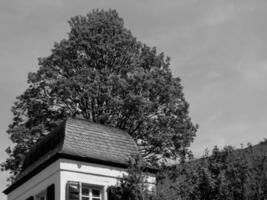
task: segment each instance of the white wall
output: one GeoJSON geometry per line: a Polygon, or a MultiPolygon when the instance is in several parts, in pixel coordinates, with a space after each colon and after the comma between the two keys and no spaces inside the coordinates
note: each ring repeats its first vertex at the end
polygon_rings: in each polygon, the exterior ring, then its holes
{"type": "MultiPolygon", "coordinates": [[[[104,192],[104,200],[107,200],[107,197],[106,190],[108,186],[115,185],[118,183],[118,177],[122,177],[126,172],[126,170],[124,169],[113,167],[95,164],[83,162],[79,162],[65,159],[60,159],[60,177],[61,181],[60,186],[61,184],[60,200],[65,200],[66,184],[69,181],[75,181],[83,183],[87,183],[93,185],[102,187],[104,192]]],[[[150,175],[149,177],[148,175],[147,181],[150,187],[148,188],[152,188],[155,184],[155,176],[150,175]]]]}
{"type": "MultiPolygon", "coordinates": [[[[24,200],[31,196],[34,196],[46,189],[50,184],[55,184],[55,200],[66,200],[66,183],[69,181],[75,181],[83,183],[87,183],[93,185],[102,187],[104,192],[104,200],[107,200],[106,190],[108,186],[115,185],[118,183],[118,178],[123,176],[123,174],[127,173],[125,169],[96,164],[76,161],[65,159],[59,159],[44,169],[39,173],[14,190],[8,194],[8,200],[24,200]]],[[[154,175],[151,174],[146,178],[150,189],[155,185],[155,179],[154,175]]]]}
{"type": "Polygon", "coordinates": [[[59,199],[60,178],[60,165],[59,160],[53,163],[31,178],[23,184],[8,194],[7,199],[10,200],[24,200],[31,196],[34,196],[46,189],[49,185],[54,184],[55,184],[55,196],[56,200],[59,199]]]}

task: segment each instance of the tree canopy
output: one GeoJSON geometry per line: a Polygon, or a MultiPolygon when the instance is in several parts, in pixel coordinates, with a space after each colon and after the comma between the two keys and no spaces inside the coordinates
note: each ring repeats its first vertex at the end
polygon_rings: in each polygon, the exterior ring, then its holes
{"type": "Polygon", "coordinates": [[[197,200],[205,200],[209,199],[218,200],[252,200],[266,199],[267,195],[267,179],[266,168],[267,164],[266,159],[266,144],[263,145],[249,146],[243,149],[235,149],[230,146],[228,146],[221,150],[217,147],[214,147],[211,154],[207,154],[200,159],[178,165],[171,170],[169,170],[166,176],[168,179],[163,180],[162,188],[172,194],[170,199],[197,200]]]}
{"type": "Polygon", "coordinates": [[[115,10],[94,10],[85,16],[77,16],[69,19],[70,31],[67,38],[55,43],[50,56],[43,58],[39,58],[39,68],[37,72],[29,73],[28,78],[28,87],[17,99],[12,109],[14,117],[7,132],[15,146],[6,150],[10,157],[1,165],[3,170],[9,170],[15,177],[20,171],[25,153],[41,138],[52,130],[61,122],[68,117],[82,117],[86,119],[126,130],[135,140],[140,147],[142,155],[148,160],[152,160],[156,158],[176,158],[184,156],[195,135],[197,127],[190,119],[188,111],[189,105],[185,99],[180,79],[173,76],[170,67],[170,59],[162,53],[158,53],[155,47],[152,48],[137,40],[128,29],[124,28],[124,22],[115,10]]]}
{"type": "Polygon", "coordinates": [[[129,159],[129,166],[127,170],[127,174],[124,174],[120,180],[119,178],[117,185],[113,186],[109,186],[107,189],[108,196],[108,200],[165,200],[163,196],[160,194],[156,192],[156,185],[152,185],[147,182],[147,177],[148,179],[149,174],[147,170],[147,165],[139,154],[138,156],[134,156],[129,159]]]}

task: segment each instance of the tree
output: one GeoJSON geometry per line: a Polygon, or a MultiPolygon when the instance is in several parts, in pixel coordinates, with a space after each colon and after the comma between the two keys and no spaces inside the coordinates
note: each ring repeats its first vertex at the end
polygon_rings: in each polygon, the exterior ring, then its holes
{"type": "Polygon", "coordinates": [[[169,179],[169,187],[175,195],[176,199],[191,200],[206,200],[210,199],[219,200],[232,200],[267,199],[266,155],[266,151],[258,150],[254,150],[257,148],[248,147],[244,149],[235,150],[233,147],[229,146],[220,151],[217,146],[213,149],[211,155],[206,155],[202,158],[198,160],[194,160],[177,166],[170,170],[168,175],[169,179]]]}
{"type": "Polygon", "coordinates": [[[182,85],[179,78],[173,76],[170,69],[170,59],[162,53],[158,54],[155,47],[151,48],[136,39],[129,30],[125,29],[123,20],[115,10],[94,10],[85,16],[77,16],[69,19],[70,31],[67,38],[54,45],[51,55],[45,58],[39,58],[39,71],[28,74],[28,87],[23,94],[18,97],[12,109],[14,117],[7,131],[15,147],[6,149],[9,157],[1,166],[3,170],[10,170],[11,174],[16,176],[20,171],[24,156],[34,143],[52,130],[63,120],[70,116],[72,117],[79,116],[89,120],[126,130],[135,140],[140,147],[143,157],[150,161],[161,158],[176,158],[185,154],[196,133],[197,126],[192,123],[188,111],[189,106],[184,97],[182,85]]]}
{"type": "Polygon", "coordinates": [[[108,188],[109,200],[144,200],[146,191],[145,190],[144,179],[145,179],[143,171],[144,170],[144,166],[140,159],[138,157],[131,159],[129,161],[129,166],[126,174],[119,180],[117,185],[115,186],[111,186],[108,188]]]}
{"type": "Polygon", "coordinates": [[[149,174],[148,169],[149,166],[147,164],[144,160],[140,155],[132,156],[129,160],[129,166],[127,170],[127,173],[122,176],[118,181],[118,184],[115,186],[111,186],[107,189],[108,195],[108,199],[111,200],[165,200],[164,196],[152,188],[149,188],[149,183],[147,183],[147,179],[149,174]]]}

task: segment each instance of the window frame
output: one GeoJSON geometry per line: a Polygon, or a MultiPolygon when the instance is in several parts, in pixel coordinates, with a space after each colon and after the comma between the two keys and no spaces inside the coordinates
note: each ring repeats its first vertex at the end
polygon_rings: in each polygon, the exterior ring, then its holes
{"type": "MultiPolygon", "coordinates": [[[[104,190],[105,186],[103,185],[98,185],[84,182],[74,181],[69,181],[65,184],[67,184],[71,182],[76,182],[78,184],[79,190],[79,200],[82,200],[83,198],[83,197],[88,199],[86,200],[103,200],[105,199],[104,190]],[[98,190],[99,192],[99,196],[93,196],[93,190],[98,190]],[[88,195],[84,194],[83,193],[83,188],[86,187],[88,188],[88,195]]],[[[66,196],[69,197],[68,191],[66,189],[66,196]]],[[[67,199],[69,200],[68,197],[67,199]]]]}
{"type": "Polygon", "coordinates": [[[104,200],[103,195],[103,187],[99,186],[86,183],[80,182],[80,200],[82,200],[83,197],[88,198],[88,200],[104,200]],[[84,187],[87,187],[88,191],[89,189],[88,195],[83,194],[82,190],[83,190],[84,187]],[[99,192],[99,196],[97,197],[93,195],[93,190],[98,190],[99,192]]]}

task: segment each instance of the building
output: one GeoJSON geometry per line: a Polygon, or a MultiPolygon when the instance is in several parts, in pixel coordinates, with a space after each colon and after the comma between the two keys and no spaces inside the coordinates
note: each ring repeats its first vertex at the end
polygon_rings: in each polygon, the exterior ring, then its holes
{"type": "MultiPolygon", "coordinates": [[[[32,148],[26,156],[23,164],[22,171],[15,182],[4,191],[9,200],[108,200],[107,187],[118,184],[118,180],[126,172],[128,160],[130,156],[138,153],[137,147],[133,139],[125,132],[121,130],[80,119],[68,119],[51,133],[46,136],[32,148]]],[[[151,189],[155,183],[155,175],[149,172],[146,179],[148,188],[151,189]]]]}

